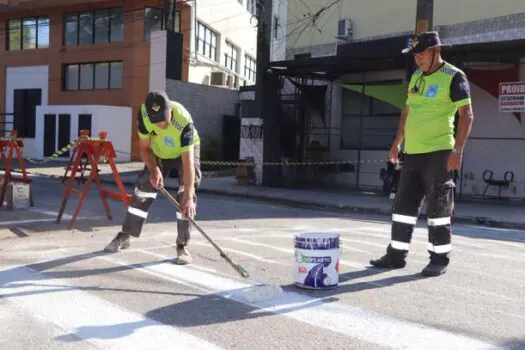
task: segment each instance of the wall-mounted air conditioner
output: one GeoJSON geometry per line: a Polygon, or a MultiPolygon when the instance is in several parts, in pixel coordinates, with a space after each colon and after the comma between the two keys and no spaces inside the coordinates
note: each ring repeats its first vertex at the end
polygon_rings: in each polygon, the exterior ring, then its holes
{"type": "Polygon", "coordinates": [[[353,26],[352,21],[348,18],[343,18],[338,21],[337,39],[348,40],[353,38],[353,26]]]}
{"type": "Polygon", "coordinates": [[[211,72],[210,79],[210,85],[219,86],[224,86],[226,83],[226,74],[225,72],[217,71],[215,72],[211,72]]]}

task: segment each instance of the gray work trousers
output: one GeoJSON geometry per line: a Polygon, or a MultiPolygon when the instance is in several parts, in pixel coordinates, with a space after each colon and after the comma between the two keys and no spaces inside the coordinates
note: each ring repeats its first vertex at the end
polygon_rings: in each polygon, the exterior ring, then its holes
{"type": "MultiPolygon", "coordinates": [[[[138,176],[136,180],[134,193],[123,223],[121,231],[135,237],[140,237],[143,226],[147,218],[151,205],[158,195],[158,191],[151,184],[149,180],[150,171],[145,165],[144,168],[138,176]]],[[[156,159],[165,181],[174,167],[178,172],[179,187],[177,193],[177,200],[182,206],[183,190],[184,192],[182,158],[172,159],[160,159],[156,159]]],[[[191,226],[188,220],[183,217],[182,213],[177,213],[177,246],[180,247],[187,245],[191,237],[191,226]]],[[[200,145],[195,145],[194,150],[195,176],[195,189],[199,186],[202,176],[200,168],[200,145]]],[[[197,199],[194,195],[195,204],[197,199]]]]}

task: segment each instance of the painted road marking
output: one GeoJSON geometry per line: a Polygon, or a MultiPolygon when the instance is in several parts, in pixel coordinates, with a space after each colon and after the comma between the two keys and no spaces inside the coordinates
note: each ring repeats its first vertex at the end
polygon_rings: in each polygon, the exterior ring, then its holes
{"type": "Polygon", "coordinates": [[[208,342],[181,331],[177,328],[165,325],[143,316],[73,287],[64,287],[64,282],[46,278],[46,286],[39,285],[42,279],[42,275],[28,268],[18,267],[11,269],[0,271],[0,294],[4,298],[41,317],[64,330],[63,336],[58,337],[57,342],[71,338],[72,334],[98,347],[106,349],[129,349],[133,348],[144,349],[173,349],[174,345],[183,349],[221,349],[208,342]],[[61,285],[52,286],[55,282],[61,285]]]}
{"type": "MultiPolygon", "coordinates": [[[[510,301],[517,302],[522,301],[520,299],[513,298],[495,293],[479,290],[475,290],[470,288],[452,285],[447,288],[453,288],[465,291],[474,296],[481,294],[483,294],[497,298],[502,299],[506,299],[510,301]]],[[[225,240],[229,240],[253,246],[258,246],[267,248],[286,253],[293,254],[296,252],[292,249],[282,248],[271,245],[260,243],[252,242],[236,238],[229,238],[225,240]]],[[[355,267],[356,265],[362,268],[363,266],[351,262],[346,260],[340,260],[340,265],[355,267]]],[[[408,276],[405,278],[413,280],[419,280],[415,277],[408,276]]],[[[381,271],[381,269],[377,269],[373,269],[381,271]]],[[[374,284],[370,282],[364,282],[368,283],[374,284]]],[[[386,284],[381,286],[387,286],[386,284]]],[[[436,296],[432,296],[436,298],[436,296]]]]}
{"type": "MultiPolygon", "coordinates": [[[[494,350],[499,348],[475,339],[383,315],[343,304],[325,302],[323,298],[315,298],[299,294],[295,292],[285,291],[281,298],[263,302],[253,303],[247,302],[243,295],[253,285],[228,278],[220,277],[216,275],[197,271],[186,266],[181,266],[168,263],[163,263],[158,265],[137,267],[140,271],[151,272],[189,284],[198,289],[204,289],[217,295],[259,308],[261,312],[270,312],[291,318],[297,321],[372,343],[399,349],[441,349],[446,348],[469,349],[489,349],[494,350]]],[[[123,266],[129,266],[128,263],[119,259],[102,256],[96,258],[112,261],[123,266]]]]}

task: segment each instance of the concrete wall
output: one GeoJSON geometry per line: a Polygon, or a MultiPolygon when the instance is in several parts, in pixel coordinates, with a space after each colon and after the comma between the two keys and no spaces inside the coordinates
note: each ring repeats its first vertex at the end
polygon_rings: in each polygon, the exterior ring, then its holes
{"type": "Polygon", "coordinates": [[[222,125],[223,115],[235,115],[236,107],[238,103],[238,91],[222,88],[191,83],[168,79],[166,82],[166,90],[170,98],[184,105],[192,115],[195,125],[198,130],[202,140],[203,150],[212,141],[222,141],[222,125]]]}
{"type": "MultiPolygon", "coordinates": [[[[41,105],[48,105],[48,86],[49,66],[28,66],[26,67],[11,67],[6,69],[5,102],[5,113],[14,113],[14,89],[41,89],[41,105]]],[[[37,154],[42,144],[37,142],[34,138],[21,138],[24,142],[24,152],[27,154],[37,154]]],[[[11,114],[6,117],[6,122],[12,123],[14,118],[11,114]]],[[[6,125],[6,135],[8,131],[15,127],[14,124],[6,125]]],[[[37,124],[35,130],[36,134],[40,131],[37,124]]]]}
{"type": "Polygon", "coordinates": [[[46,114],[57,114],[55,149],[58,149],[58,114],[67,114],[71,115],[70,134],[71,143],[78,138],[78,118],[79,114],[90,114],[92,117],[91,135],[97,138],[99,131],[107,131],[108,135],[108,140],[112,142],[114,148],[117,153],[117,162],[131,161],[131,145],[129,141],[131,137],[132,123],[132,107],[105,106],[95,105],[49,105],[47,106],[38,106],[36,113],[36,134],[30,147],[25,144],[24,153],[27,157],[39,159],[43,158],[44,130],[44,119],[46,114]]]}

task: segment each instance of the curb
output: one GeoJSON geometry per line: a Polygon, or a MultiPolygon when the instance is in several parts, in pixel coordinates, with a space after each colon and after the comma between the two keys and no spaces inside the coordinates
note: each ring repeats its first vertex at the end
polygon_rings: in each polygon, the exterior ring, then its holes
{"type": "MultiPolygon", "coordinates": [[[[240,198],[246,198],[275,203],[308,209],[320,209],[333,211],[346,212],[350,211],[356,214],[367,214],[387,216],[391,215],[390,209],[365,207],[348,205],[326,204],[322,204],[317,202],[298,200],[286,198],[277,198],[272,196],[266,195],[247,193],[241,193],[222,190],[199,188],[197,192],[240,198]]],[[[525,230],[525,223],[510,222],[481,217],[456,216],[452,219],[456,223],[476,225],[482,226],[499,228],[520,229],[525,230]]],[[[126,181],[122,180],[123,184],[127,186],[134,186],[134,182],[128,180],[126,181]]],[[[427,219],[426,213],[422,213],[419,218],[425,220],[427,219]]],[[[103,183],[116,184],[111,180],[102,180],[103,183]]],[[[166,185],[166,189],[176,190],[177,188],[172,186],[166,185]]]]}

